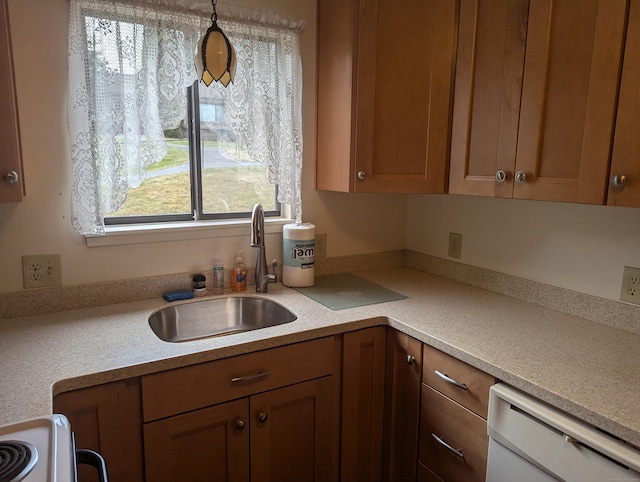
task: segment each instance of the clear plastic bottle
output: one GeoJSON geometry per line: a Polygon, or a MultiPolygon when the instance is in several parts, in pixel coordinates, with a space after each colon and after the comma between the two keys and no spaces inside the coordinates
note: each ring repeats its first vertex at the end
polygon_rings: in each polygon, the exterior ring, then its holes
{"type": "Polygon", "coordinates": [[[212,291],[214,295],[219,295],[224,293],[224,267],[223,262],[219,254],[217,254],[214,261],[213,270],[212,291]]]}
{"type": "Polygon", "coordinates": [[[246,291],[247,287],[247,268],[243,261],[242,256],[242,251],[240,250],[236,252],[235,264],[232,272],[231,281],[231,285],[232,291],[239,292],[246,291]]]}

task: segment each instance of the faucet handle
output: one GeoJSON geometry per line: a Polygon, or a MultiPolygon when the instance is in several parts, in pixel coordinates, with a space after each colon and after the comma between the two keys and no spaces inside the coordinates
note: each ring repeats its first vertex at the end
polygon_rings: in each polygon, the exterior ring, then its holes
{"type": "Polygon", "coordinates": [[[272,266],[273,272],[267,275],[267,278],[269,283],[273,283],[277,282],[277,266],[278,264],[277,259],[273,259],[272,264],[272,266]]]}

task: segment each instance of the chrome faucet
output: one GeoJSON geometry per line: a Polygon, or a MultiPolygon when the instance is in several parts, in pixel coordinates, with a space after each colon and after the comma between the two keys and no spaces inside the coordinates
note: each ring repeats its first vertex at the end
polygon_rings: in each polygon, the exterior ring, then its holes
{"type": "Polygon", "coordinates": [[[265,249],[264,216],[264,211],[262,206],[258,203],[253,208],[251,222],[250,246],[258,248],[255,272],[255,276],[256,292],[261,293],[267,293],[268,283],[273,283],[277,282],[277,276],[276,272],[277,262],[275,259],[272,264],[273,268],[273,273],[268,272],[265,249]]]}

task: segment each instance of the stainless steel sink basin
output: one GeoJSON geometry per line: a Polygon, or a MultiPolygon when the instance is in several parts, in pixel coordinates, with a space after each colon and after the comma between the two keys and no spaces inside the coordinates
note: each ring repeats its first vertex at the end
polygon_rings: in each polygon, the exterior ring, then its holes
{"type": "Polygon", "coordinates": [[[149,316],[149,324],[154,333],[161,339],[168,342],[181,342],[208,337],[226,335],[288,323],[297,319],[296,315],[280,304],[269,299],[261,297],[240,296],[205,300],[163,307],[149,316]]]}

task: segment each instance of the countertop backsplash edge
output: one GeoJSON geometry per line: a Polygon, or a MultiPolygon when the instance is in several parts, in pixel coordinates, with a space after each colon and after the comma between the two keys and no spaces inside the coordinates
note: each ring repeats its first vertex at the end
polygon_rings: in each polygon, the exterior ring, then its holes
{"type": "MultiPolygon", "coordinates": [[[[316,257],[316,276],[344,272],[353,272],[395,268],[403,266],[473,286],[510,297],[640,335],[640,307],[550,285],[409,250],[401,250],[328,258],[316,257]]],[[[163,292],[190,288],[192,273],[179,273],[150,277],[21,291],[0,294],[0,319],[5,319],[107,305],[162,297],[163,292]]],[[[247,277],[253,279],[252,272],[247,277]]]]}
{"type": "Polygon", "coordinates": [[[640,307],[595,296],[527,279],[424,254],[405,249],[405,266],[493,292],[558,311],[636,334],[640,334],[640,307]]]}

